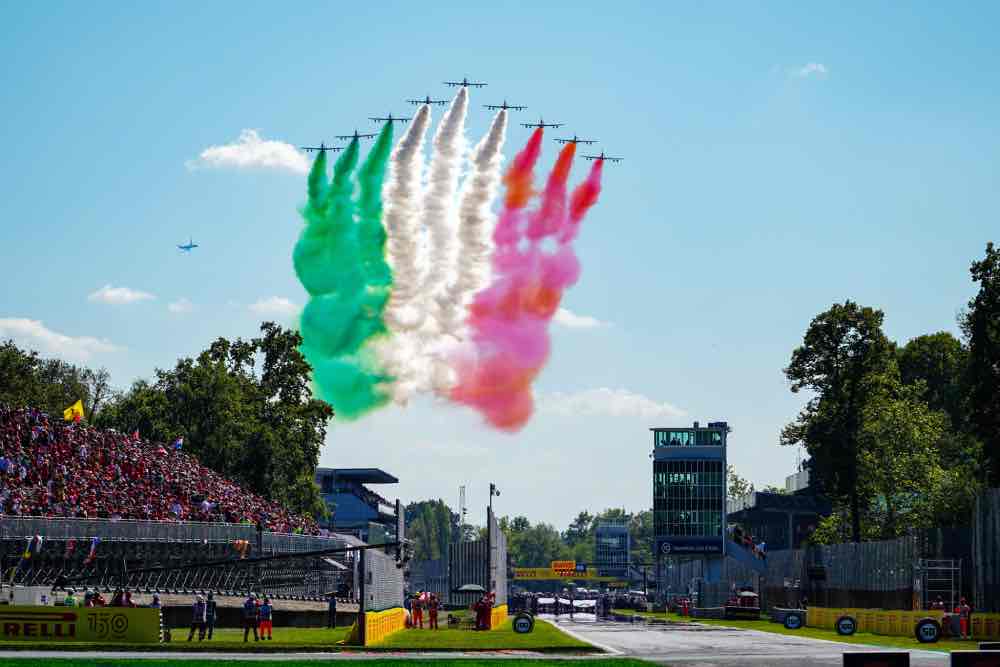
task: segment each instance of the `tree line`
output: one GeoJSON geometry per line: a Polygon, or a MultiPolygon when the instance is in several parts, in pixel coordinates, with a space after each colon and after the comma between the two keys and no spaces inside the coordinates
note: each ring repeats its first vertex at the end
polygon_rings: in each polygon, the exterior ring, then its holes
{"type": "Polygon", "coordinates": [[[814,318],[784,371],[793,392],[804,392],[810,397],[798,416],[781,432],[781,444],[806,447],[811,482],[834,502],[835,514],[821,522],[811,541],[818,543],[892,538],[922,527],[968,525],[975,496],[985,486],[1000,486],[1000,252],[989,243],[984,258],[972,263],[970,273],[979,290],[959,316],[960,339],[945,331],[919,336],[900,346],[883,332],[883,311],[848,300],[834,305],[814,318]]]}

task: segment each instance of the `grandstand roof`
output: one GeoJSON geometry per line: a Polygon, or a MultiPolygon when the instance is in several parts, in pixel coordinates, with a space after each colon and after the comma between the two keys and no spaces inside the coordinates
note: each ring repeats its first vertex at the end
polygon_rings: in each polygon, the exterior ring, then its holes
{"type": "Polygon", "coordinates": [[[316,473],[333,473],[337,478],[353,480],[360,483],[379,484],[398,483],[399,479],[391,475],[380,469],[374,468],[319,468],[316,473]]]}

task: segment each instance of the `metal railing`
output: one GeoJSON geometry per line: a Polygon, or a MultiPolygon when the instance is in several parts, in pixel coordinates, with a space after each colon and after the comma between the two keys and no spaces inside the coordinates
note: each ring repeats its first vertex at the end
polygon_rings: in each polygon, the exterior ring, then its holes
{"type": "MultiPolygon", "coordinates": [[[[27,538],[38,534],[47,540],[89,540],[93,537],[99,537],[102,542],[152,542],[220,544],[242,539],[256,545],[257,533],[255,525],[205,522],[192,522],[51,518],[20,516],[6,516],[0,519],[0,539],[27,538]]],[[[317,536],[263,532],[262,545],[265,551],[278,552],[299,552],[333,547],[345,543],[345,538],[339,535],[317,536]]]]}

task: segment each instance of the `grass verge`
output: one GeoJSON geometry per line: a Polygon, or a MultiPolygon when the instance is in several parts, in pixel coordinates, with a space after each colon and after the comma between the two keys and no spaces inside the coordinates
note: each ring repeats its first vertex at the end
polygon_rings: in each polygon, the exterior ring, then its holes
{"type": "MultiPolygon", "coordinates": [[[[25,667],[39,665],[58,667],[112,667],[120,665],[131,665],[135,667],[176,667],[177,661],[157,659],[83,659],[50,658],[46,659],[0,659],[0,667],[25,667]]],[[[564,658],[556,660],[546,659],[526,659],[517,661],[518,667],[559,667],[569,664],[585,664],[590,666],[621,667],[647,667],[650,663],[626,658],[587,659],[564,658]]],[[[336,661],[337,666],[352,667],[412,667],[417,662],[411,659],[385,658],[358,660],[345,659],[336,661]]],[[[435,659],[430,663],[436,667],[495,667],[498,661],[485,659],[435,659]]],[[[185,659],[183,663],[184,667],[243,667],[247,663],[242,661],[185,659]]],[[[317,667],[317,660],[287,660],[280,663],[284,667],[317,667]]]]}
{"type": "Polygon", "coordinates": [[[934,644],[924,644],[911,637],[887,636],[860,632],[850,636],[840,636],[833,630],[805,627],[798,630],[789,630],[782,625],[765,620],[756,621],[713,619],[694,619],[676,614],[659,612],[646,612],[616,609],[616,613],[677,622],[693,622],[716,626],[756,630],[776,634],[825,640],[849,644],[916,650],[927,650],[943,652],[958,650],[974,650],[979,646],[976,640],[962,640],[944,639],[934,644]]]}
{"type": "Polygon", "coordinates": [[[467,630],[446,629],[432,630],[407,629],[392,635],[373,648],[399,650],[523,650],[568,653],[577,652],[584,653],[601,652],[597,647],[577,639],[563,632],[550,623],[537,619],[533,632],[526,634],[514,633],[509,620],[496,630],[478,632],[467,630]]]}

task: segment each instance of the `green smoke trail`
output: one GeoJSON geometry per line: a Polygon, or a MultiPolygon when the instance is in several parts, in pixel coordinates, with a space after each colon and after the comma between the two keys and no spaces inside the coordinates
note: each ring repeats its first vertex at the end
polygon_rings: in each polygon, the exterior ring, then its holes
{"type": "Polygon", "coordinates": [[[354,140],[335,163],[332,183],[327,183],[325,157],[322,152],[315,162],[308,178],[308,201],[301,211],[306,224],[293,253],[293,263],[299,279],[311,297],[301,315],[300,326],[303,339],[301,351],[314,369],[314,389],[319,397],[329,403],[341,419],[355,419],[389,400],[383,386],[389,379],[378,369],[374,355],[364,346],[372,336],[386,330],[381,316],[392,275],[384,259],[384,230],[377,248],[371,248],[373,238],[377,243],[376,225],[381,232],[381,180],[388,154],[379,159],[381,143],[391,144],[391,127],[383,133],[360,171],[361,198],[356,201],[352,198],[354,187],[352,176],[359,160],[359,141],[354,140]],[[386,266],[382,272],[376,272],[379,262],[386,266]]]}

